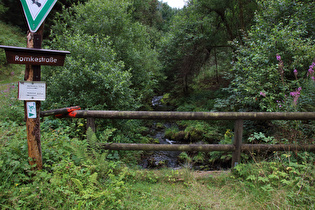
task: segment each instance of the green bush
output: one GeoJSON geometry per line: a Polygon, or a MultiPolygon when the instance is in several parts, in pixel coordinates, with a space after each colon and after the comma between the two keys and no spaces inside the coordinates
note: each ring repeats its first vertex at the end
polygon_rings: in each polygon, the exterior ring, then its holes
{"type": "MultiPolygon", "coordinates": [[[[102,1],[98,0],[93,0],[85,3],[73,6],[70,10],[65,10],[57,18],[56,23],[52,30],[52,41],[51,46],[55,48],[69,50],[73,55],[69,56],[69,62],[65,67],[71,72],[67,75],[59,75],[65,79],[75,78],[75,83],[70,82],[68,86],[70,91],[77,96],[76,92],[85,91],[80,89],[84,87],[86,91],[91,86],[89,93],[85,92],[83,97],[87,97],[92,98],[88,108],[96,107],[99,105],[98,109],[105,107],[112,109],[134,109],[139,108],[140,103],[146,103],[148,98],[152,97],[152,93],[158,79],[161,79],[160,66],[156,52],[151,45],[150,40],[150,36],[147,32],[145,26],[133,20],[129,10],[131,5],[128,1],[124,0],[115,1],[111,0],[102,1]],[[86,81],[83,85],[78,84],[81,80],[86,81]],[[94,98],[102,98],[101,102],[94,98]]],[[[69,97],[69,93],[61,97],[69,97]]],[[[60,100],[54,100],[56,104],[60,100]]],[[[80,100],[76,100],[78,106],[80,100]]],[[[61,79],[60,84],[64,85],[61,79]]]]}
{"type": "Polygon", "coordinates": [[[301,98],[309,99],[313,98],[309,92],[305,92],[309,83],[309,78],[306,78],[307,72],[315,57],[314,38],[314,31],[311,30],[310,26],[315,19],[312,9],[315,3],[310,1],[304,3],[300,2],[284,1],[260,1],[261,11],[256,14],[256,23],[249,32],[248,36],[244,36],[244,45],[235,42],[238,49],[235,54],[236,60],[233,69],[228,76],[233,79],[228,89],[229,96],[228,100],[224,101],[220,100],[216,105],[216,110],[228,111],[301,111],[301,106],[294,106],[294,98],[289,94],[302,86],[301,98]],[[298,76],[296,80],[294,73],[295,68],[298,72],[298,76]]]}
{"type": "Polygon", "coordinates": [[[6,208],[23,209],[30,208],[34,209],[65,208],[69,209],[77,207],[86,209],[105,208],[121,208],[120,198],[124,195],[125,190],[127,186],[124,181],[127,171],[121,163],[107,160],[107,153],[100,154],[96,149],[88,150],[88,142],[85,140],[71,139],[63,132],[59,130],[52,130],[43,132],[41,138],[43,161],[43,169],[39,171],[34,171],[28,162],[28,154],[25,125],[21,126],[9,121],[0,123],[0,204],[1,208],[6,208]]]}
{"type": "MultiPolygon", "coordinates": [[[[242,180],[245,186],[251,189],[256,189],[257,196],[261,196],[270,192],[281,189],[287,189],[286,197],[292,206],[297,206],[310,208],[314,208],[314,204],[313,200],[315,195],[314,186],[315,169],[313,164],[309,162],[300,162],[290,161],[290,154],[282,154],[281,156],[282,162],[278,161],[240,164],[235,167],[233,171],[233,177],[237,179],[242,180]]],[[[300,153],[304,156],[307,157],[313,156],[308,153],[300,153]]]]}
{"type": "Polygon", "coordinates": [[[45,108],[66,107],[74,105],[78,105],[83,109],[105,110],[108,109],[133,109],[137,107],[137,103],[134,99],[134,92],[130,87],[130,80],[131,76],[130,72],[124,70],[124,63],[116,59],[116,55],[107,39],[100,39],[96,36],[92,36],[81,34],[75,34],[65,33],[58,41],[59,45],[71,52],[67,59],[64,68],[48,68],[43,71],[43,78],[47,83],[48,91],[49,95],[43,105],[45,108]]]}

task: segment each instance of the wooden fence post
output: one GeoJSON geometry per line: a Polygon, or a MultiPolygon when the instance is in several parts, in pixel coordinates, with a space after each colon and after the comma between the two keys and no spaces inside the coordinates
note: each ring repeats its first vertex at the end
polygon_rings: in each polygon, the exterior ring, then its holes
{"type": "Polygon", "coordinates": [[[95,118],[87,118],[87,126],[86,124],[87,131],[89,127],[91,128],[94,133],[95,131],[95,118]]]}
{"type": "Polygon", "coordinates": [[[231,168],[235,167],[236,165],[240,163],[241,153],[242,138],[243,132],[243,120],[237,120],[235,121],[234,134],[234,140],[233,144],[235,148],[235,149],[232,156],[232,163],[231,168]]]}

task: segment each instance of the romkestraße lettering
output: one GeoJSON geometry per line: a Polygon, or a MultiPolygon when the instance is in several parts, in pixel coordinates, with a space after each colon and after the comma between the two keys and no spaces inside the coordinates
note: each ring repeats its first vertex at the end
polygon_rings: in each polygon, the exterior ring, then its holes
{"type": "Polygon", "coordinates": [[[26,56],[22,56],[16,55],[14,59],[15,62],[21,62],[38,63],[57,63],[58,59],[57,59],[53,57],[40,57],[26,56]]]}

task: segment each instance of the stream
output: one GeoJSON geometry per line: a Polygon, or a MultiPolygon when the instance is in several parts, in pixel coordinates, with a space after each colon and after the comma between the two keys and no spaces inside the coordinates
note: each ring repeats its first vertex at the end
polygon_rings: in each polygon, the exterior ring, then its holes
{"type": "MultiPolygon", "coordinates": [[[[182,152],[180,151],[153,151],[151,152],[147,152],[142,160],[140,164],[143,168],[157,168],[165,166],[171,168],[177,168],[181,167],[181,165],[178,160],[178,155],[182,152]]],[[[165,129],[169,128],[176,125],[177,124],[166,122],[163,123],[163,129],[159,128],[157,128],[157,122],[154,122],[152,133],[153,133],[152,138],[156,139],[159,143],[160,144],[179,144],[182,142],[178,142],[165,138],[165,129]]],[[[166,106],[162,104],[161,100],[164,96],[155,96],[152,100],[152,105],[155,111],[166,111],[171,109],[171,107],[166,106]]]]}

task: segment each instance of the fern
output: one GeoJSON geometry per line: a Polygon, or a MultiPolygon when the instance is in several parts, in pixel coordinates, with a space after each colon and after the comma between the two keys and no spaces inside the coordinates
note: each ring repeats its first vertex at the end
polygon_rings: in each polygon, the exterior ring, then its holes
{"type": "Polygon", "coordinates": [[[74,178],[71,178],[71,180],[74,184],[75,182],[75,184],[79,190],[80,194],[83,190],[83,186],[82,182],[78,179],[74,178]]]}
{"type": "Polygon", "coordinates": [[[93,173],[89,178],[90,184],[91,186],[91,182],[93,184],[97,184],[98,183],[97,179],[98,175],[98,173],[94,172],[96,173],[93,173]]]}
{"type": "Polygon", "coordinates": [[[90,127],[89,127],[87,131],[87,136],[88,150],[97,151],[99,148],[97,144],[97,138],[95,134],[90,127]]]}

